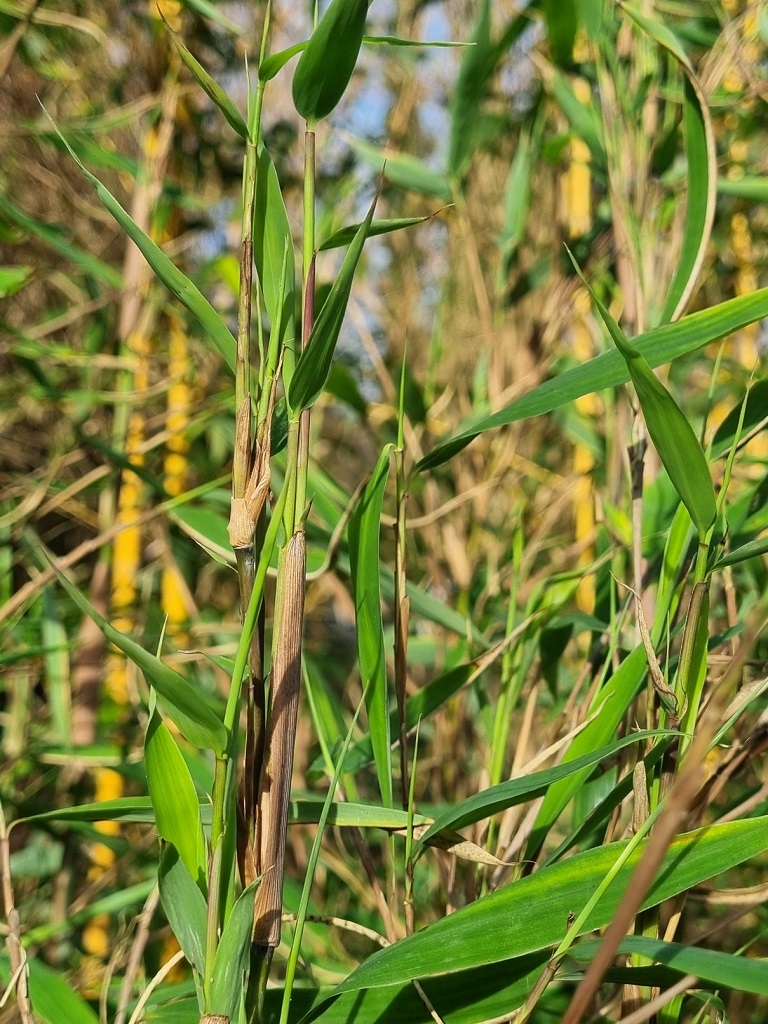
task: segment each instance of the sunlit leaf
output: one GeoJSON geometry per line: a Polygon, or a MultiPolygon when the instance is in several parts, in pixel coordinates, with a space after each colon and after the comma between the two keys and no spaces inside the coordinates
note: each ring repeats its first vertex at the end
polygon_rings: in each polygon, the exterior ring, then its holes
{"type": "Polygon", "coordinates": [[[64,137],[60,136],[73,158],[96,191],[102,203],[141,252],[156,275],[169,290],[198,320],[207,336],[233,371],[235,367],[236,357],[236,342],[227,326],[213,307],[194,284],[177,268],[157,244],[141,229],[100,181],[82,163],[64,137]]]}
{"type": "Polygon", "coordinates": [[[450,200],[452,196],[450,184],[446,177],[411,155],[385,150],[359,140],[354,140],[352,144],[355,151],[391,183],[403,189],[414,191],[426,196],[432,196],[445,200],[450,200]]]}
{"type": "Polygon", "coordinates": [[[155,820],[159,836],[174,845],[191,876],[204,892],[206,885],[207,856],[199,811],[199,800],[189,770],[173,737],[155,708],[148,723],[144,752],[148,787],[155,814],[155,820]]]}
{"type": "Polygon", "coordinates": [[[157,691],[170,717],[190,742],[195,746],[212,749],[220,755],[226,747],[227,735],[223,723],[199,691],[195,691],[189,681],[113,626],[95,610],[82,594],[62,573],[57,572],[60,583],[75,604],[98,625],[107,639],[125,654],[127,658],[137,665],[157,691]]]}
{"type": "Polygon", "coordinates": [[[615,320],[580,273],[583,282],[590,292],[592,300],[613,340],[626,363],[637,394],[649,434],[674,487],[687,509],[702,538],[716,516],[716,499],[709,467],[701,445],[690,424],[671,395],[659,380],[638,348],[631,344],[615,320]]]}
{"type": "Polygon", "coordinates": [[[237,134],[246,141],[249,137],[246,123],[233,101],[187,48],[179,36],[173,31],[160,8],[160,15],[171,38],[183,62],[193,75],[198,83],[237,134]]]}
{"type": "MultiPolygon", "coordinates": [[[[433,214],[419,217],[399,218],[376,221],[372,221],[368,230],[368,238],[397,231],[426,222],[437,214],[433,214]]],[[[349,245],[362,225],[358,223],[343,228],[335,232],[319,245],[319,252],[349,245]]]]}
{"type": "MultiPolygon", "coordinates": [[[[768,973],[765,960],[738,955],[640,936],[627,936],[620,944],[616,951],[617,955],[629,955],[637,954],[664,965],[680,973],[694,975],[702,981],[721,987],[762,995],[768,995],[768,973]]],[[[569,952],[573,958],[584,963],[590,963],[599,948],[599,940],[590,940],[577,945],[569,952]]]]}
{"type": "Polygon", "coordinates": [[[293,101],[297,111],[311,126],[329,115],[342,97],[352,76],[362,43],[368,9],[368,0],[332,0],[320,20],[303,52],[293,77],[293,101]]]}
{"type": "Polygon", "coordinates": [[[665,23],[627,4],[622,4],[623,10],[660,45],[673,55],[685,74],[683,106],[684,114],[684,141],[688,166],[685,180],[686,222],[679,262],[671,283],[661,316],[662,322],[673,321],[683,312],[695,288],[703,263],[714,220],[717,185],[717,158],[714,133],[706,97],[692,65],[682,45],[665,23]]]}
{"type": "MultiPolygon", "coordinates": [[[[499,427],[553,411],[583,396],[625,383],[631,378],[624,360],[618,351],[609,351],[557,375],[490,416],[478,417],[459,428],[456,434],[436,447],[418,463],[417,469],[423,471],[440,465],[455,455],[481,434],[499,427]]],[[[722,338],[768,315],[768,287],[749,295],[741,296],[685,317],[676,323],[657,328],[635,338],[633,344],[652,367],[660,366],[722,338]]]]}
{"type": "Polygon", "coordinates": [[[243,991],[243,978],[248,962],[254,910],[254,893],[260,882],[256,881],[241,893],[234,905],[225,925],[216,953],[210,1000],[208,1011],[235,1020],[243,991]]]}
{"type": "Polygon", "coordinates": [[[289,407],[294,415],[313,404],[322,391],[329,374],[333,357],[350,296],[355,272],[362,252],[368,229],[372,221],[376,203],[375,197],[366,219],[358,230],[346,253],[337,277],[312,329],[308,342],[298,359],[288,394],[289,407]]]}
{"type": "MultiPolygon", "coordinates": [[[[567,920],[585,905],[627,844],[622,842],[592,849],[544,868],[468,905],[403,940],[372,955],[337,988],[338,993],[365,990],[497,963],[552,947],[561,941],[567,920]]],[[[768,817],[705,827],[678,837],[673,842],[640,909],[650,908],[768,849],[768,817]]],[[[641,843],[622,866],[583,927],[582,935],[610,923],[648,843],[641,843]]]]}

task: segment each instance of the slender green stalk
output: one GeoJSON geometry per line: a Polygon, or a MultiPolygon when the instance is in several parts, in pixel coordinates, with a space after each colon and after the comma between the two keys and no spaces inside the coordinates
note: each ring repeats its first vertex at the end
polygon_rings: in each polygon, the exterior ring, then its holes
{"type": "Polygon", "coordinates": [[[408,492],[404,466],[404,405],[406,354],[404,350],[400,386],[397,446],[394,451],[396,474],[395,580],[394,617],[395,647],[395,687],[398,712],[402,806],[407,809],[409,797],[406,715],[405,711],[407,676],[407,652],[410,604],[406,591],[406,511],[408,492]]]}

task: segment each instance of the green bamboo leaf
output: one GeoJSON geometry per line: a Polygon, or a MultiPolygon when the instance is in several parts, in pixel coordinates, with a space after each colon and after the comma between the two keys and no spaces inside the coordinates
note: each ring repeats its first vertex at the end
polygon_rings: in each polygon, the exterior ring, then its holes
{"type": "MultiPolygon", "coordinates": [[[[155,813],[150,797],[135,796],[54,809],[17,819],[16,823],[67,822],[87,822],[116,820],[150,824],[155,822],[155,813]]],[[[336,827],[377,828],[389,831],[396,831],[406,828],[408,820],[407,812],[401,809],[345,801],[331,804],[328,821],[336,827]]],[[[290,824],[317,824],[323,807],[323,797],[311,798],[292,798],[289,804],[288,820],[290,824]]],[[[208,825],[211,819],[211,803],[207,801],[199,805],[199,812],[203,824],[208,825]]],[[[422,815],[415,815],[415,823],[421,825],[431,824],[433,819],[422,815]]]]}
{"type": "Polygon", "coordinates": [[[200,818],[198,797],[187,765],[172,735],[155,708],[152,712],[147,729],[144,751],[148,788],[154,811],[158,835],[174,846],[191,876],[196,881],[202,892],[206,892],[207,854],[200,818]]]}
{"type": "Polygon", "coordinates": [[[129,886],[121,888],[89,903],[82,909],[75,912],[69,912],[67,916],[24,930],[24,945],[32,948],[48,942],[55,937],[66,935],[102,914],[109,916],[122,914],[130,908],[135,908],[143,903],[154,887],[155,881],[151,879],[129,886]]]}
{"type": "Polygon", "coordinates": [[[112,267],[79,248],[67,240],[60,229],[38,222],[19,207],[14,204],[0,192],[0,214],[12,223],[41,240],[44,244],[87,273],[111,287],[118,289],[122,287],[122,278],[119,272],[112,267]]]}
{"type": "Polygon", "coordinates": [[[234,904],[225,925],[216,953],[212,988],[207,1012],[224,1016],[231,1020],[237,1019],[237,1012],[243,992],[243,978],[248,962],[254,910],[254,895],[259,883],[258,879],[243,891],[234,904]]]}
{"type": "Polygon", "coordinates": [[[642,354],[628,339],[608,310],[600,301],[581,273],[572,255],[572,261],[617,348],[625,360],[640,403],[649,434],[674,487],[686,507],[702,539],[716,517],[716,498],[707,460],[700,443],[691,426],[668,391],[658,379],[642,354]]]}
{"type": "Polygon", "coordinates": [[[311,406],[322,391],[329,374],[333,357],[349,299],[355,273],[373,216],[378,196],[375,196],[365,220],[358,230],[346,253],[337,277],[313,327],[306,347],[298,358],[288,394],[288,404],[294,416],[302,410],[311,406]]]}
{"type": "Polygon", "coordinates": [[[219,756],[226,748],[227,734],[223,724],[199,691],[195,691],[189,681],[114,627],[96,611],[83,594],[56,568],[60,583],[74,603],[99,626],[106,638],[138,666],[157,691],[172,721],[194,746],[211,749],[219,756]]]}
{"type": "Polygon", "coordinates": [[[214,3],[209,0],[181,0],[182,4],[187,8],[214,22],[231,34],[240,37],[243,33],[243,29],[223,13],[217,3],[214,3]]]}
{"type": "MultiPolygon", "coordinates": [[[[504,199],[504,218],[499,239],[499,248],[501,259],[500,273],[506,279],[515,256],[524,239],[530,203],[532,175],[534,169],[532,132],[524,128],[520,134],[515,152],[506,181],[504,199]]],[[[540,137],[540,130],[535,134],[540,137]]]]}
{"type": "Polygon", "coordinates": [[[410,48],[414,47],[425,48],[450,48],[461,47],[468,44],[460,41],[450,41],[436,40],[430,41],[418,40],[414,40],[388,35],[365,35],[362,42],[366,45],[383,45],[401,48],[410,48]]]}
{"type": "Polygon", "coordinates": [[[713,566],[713,571],[720,570],[739,563],[768,553],[768,537],[762,537],[762,538],[749,542],[739,547],[717,559],[713,566]]]}
{"type": "MultiPolygon", "coordinates": [[[[583,396],[626,383],[631,378],[626,363],[618,351],[608,351],[545,382],[492,415],[477,417],[465,423],[456,434],[428,453],[417,465],[418,472],[431,469],[449,460],[479,435],[502,426],[551,412],[583,396]]],[[[694,313],[673,324],[664,325],[634,339],[634,345],[652,367],[661,366],[768,316],[768,287],[751,294],[732,299],[711,308],[694,313]]]]}
{"type": "Polygon", "coordinates": [[[671,53],[682,69],[685,76],[683,108],[684,114],[684,141],[688,167],[685,181],[686,209],[686,222],[679,263],[672,280],[661,317],[662,322],[674,321],[681,315],[690,299],[701,271],[714,220],[717,185],[717,163],[714,133],[706,97],[685,50],[673,32],[660,20],[651,17],[623,2],[622,8],[636,24],[661,46],[671,53]]]}
{"type": "MultiPolygon", "coordinates": [[[[737,955],[639,936],[628,936],[621,943],[616,952],[621,955],[638,954],[683,974],[693,974],[702,981],[721,987],[761,995],[768,995],[768,972],[765,959],[752,959],[743,955],[737,955]]],[[[599,947],[599,939],[577,944],[568,954],[578,961],[590,964],[599,947]]]]}
{"type": "MultiPolygon", "coordinates": [[[[613,737],[647,675],[647,663],[645,651],[642,645],[638,645],[623,662],[595,698],[589,709],[590,722],[572,741],[563,760],[563,764],[587,756],[593,749],[606,745],[613,737]]],[[[589,776],[591,769],[585,768],[551,785],[545,796],[536,818],[526,850],[526,858],[533,856],[540,848],[548,832],[563,810],[589,776]]]]}
{"type": "Polygon", "coordinates": [[[384,494],[388,477],[392,444],[387,444],[382,450],[371,478],[364,490],[349,522],[348,533],[352,584],[354,599],[359,663],[373,750],[382,800],[386,806],[392,806],[392,793],[390,724],[383,628],[381,610],[381,589],[379,573],[379,545],[380,523],[384,494]]]}
{"type": "Polygon", "coordinates": [[[288,383],[293,370],[293,344],[295,337],[295,255],[291,230],[276,170],[268,152],[264,146],[259,149],[253,221],[253,257],[263,292],[266,309],[272,328],[280,331],[279,343],[284,349],[284,371],[288,383]]]}
{"type": "Polygon", "coordinates": [[[477,144],[481,105],[486,95],[488,81],[495,67],[495,52],[491,42],[491,19],[490,0],[480,0],[477,16],[471,37],[471,44],[463,54],[457,80],[452,93],[450,108],[451,118],[447,160],[447,170],[453,180],[459,181],[466,171],[477,144]]]}
{"type": "Polygon", "coordinates": [[[578,14],[575,0],[544,0],[543,7],[543,12],[546,23],[551,53],[556,64],[563,66],[570,64],[578,26],[578,14]]]}
{"type": "MultiPolygon", "coordinates": [[[[464,907],[396,944],[373,954],[336,989],[336,994],[398,984],[508,960],[553,947],[562,940],[565,921],[584,906],[627,845],[622,842],[592,849],[542,869],[464,907]]],[[[768,849],[768,817],[705,827],[678,837],[670,847],[641,909],[648,909],[768,849]]],[[[607,925],[612,919],[646,847],[645,841],[631,854],[583,926],[582,935],[607,925]]]]}
{"type": "Polygon", "coordinates": [[[41,638],[43,642],[46,689],[47,698],[51,708],[51,718],[57,741],[64,746],[71,744],[71,724],[72,716],[69,648],[65,629],[55,601],[52,587],[47,587],[43,595],[43,603],[41,629],[41,638]]]}
{"type": "Polygon", "coordinates": [[[553,66],[546,68],[544,74],[544,82],[568,120],[573,130],[587,145],[597,167],[605,167],[607,158],[603,139],[601,118],[595,103],[584,104],[576,95],[569,81],[559,68],[553,66]]]}
{"type": "MultiPolygon", "coordinates": [[[[504,1019],[510,1008],[522,1005],[547,960],[547,954],[540,953],[473,970],[458,972],[422,982],[421,986],[431,1004],[447,1024],[476,1024],[480,1021],[504,1019]]],[[[433,1024],[434,1019],[414,986],[410,983],[402,986],[379,987],[337,995],[332,988],[315,989],[297,988],[292,993],[291,1007],[301,1024],[311,1021],[323,1024],[433,1024]]],[[[268,989],[265,1000],[266,1020],[271,1024],[277,1024],[282,989],[268,989]]],[[[182,1024],[196,1024],[195,1018],[182,1024]]]]}
{"type": "Polygon", "coordinates": [[[203,977],[205,960],[207,908],[205,898],[173,846],[168,843],[163,851],[158,870],[158,881],[161,903],[169,924],[187,960],[199,975],[203,977]]]}
{"type": "Polygon", "coordinates": [[[365,418],[368,408],[368,403],[361,391],[357,380],[348,367],[338,361],[332,364],[325,390],[331,395],[365,418]]]}
{"type": "Polygon", "coordinates": [[[31,279],[34,272],[34,268],[30,266],[2,266],[0,269],[0,298],[7,298],[15,294],[23,288],[31,279]]]}
{"type": "Polygon", "coordinates": [[[312,126],[330,114],[342,97],[353,74],[363,39],[369,0],[332,0],[315,29],[303,52],[293,78],[293,100],[296,111],[312,126]]]}
{"type": "Polygon", "coordinates": [[[60,1024],[65,1021],[69,1024],[98,1024],[99,1017],[87,1002],[73,990],[59,971],[55,970],[33,957],[28,959],[29,979],[29,994],[36,1020],[44,1021],[48,1024],[60,1024]]]}
{"type": "Polygon", "coordinates": [[[305,40],[267,57],[262,62],[259,68],[259,77],[260,81],[265,82],[270,80],[275,77],[284,66],[295,56],[306,49],[307,45],[307,41],[305,40]]]}
{"type": "Polygon", "coordinates": [[[533,799],[546,793],[551,785],[576,773],[593,767],[627,746],[652,738],[673,734],[657,731],[645,731],[631,734],[598,749],[593,750],[554,767],[493,786],[449,807],[437,817],[417,846],[426,843],[441,830],[457,830],[489,817],[507,808],[533,799]]]}
{"type": "Polygon", "coordinates": [[[698,623],[694,639],[690,667],[687,675],[686,698],[686,709],[680,724],[680,729],[687,737],[681,744],[684,751],[692,736],[701,704],[701,697],[706,679],[709,638],[709,614],[710,602],[708,581],[706,583],[698,623]]]}
{"type": "MultiPolygon", "coordinates": [[[[368,230],[368,238],[397,231],[423,223],[435,217],[441,210],[433,214],[417,217],[389,219],[377,221],[372,221],[368,230]]],[[[319,247],[319,252],[349,245],[353,240],[362,225],[358,223],[343,228],[335,232],[324,241],[319,247]]]]}
{"type": "Polygon", "coordinates": [[[451,187],[447,178],[413,156],[382,149],[360,140],[353,140],[352,145],[356,153],[369,164],[388,181],[400,188],[449,201],[452,197],[451,187]]]}
{"type": "Polygon", "coordinates": [[[193,75],[198,83],[237,134],[247,141],[249,137],[248,130],[246,123],[233,101],[187,48],[176,32],[172,28],[160,8],[160,15],[171,38],[183,62],[193,75]]]}
{"type": "Polygon", "coordinates": [[[214,308],[191,281],[177,268],[159,246],[146,235],[101,182],[85,166],[79,159],[72,148],[54,124],[56,130],[70,154],[94,188],[102,203],[141,252],[156,275],[169,290],[198,320],[207,336],[233,371],[236,363],[236,344],[233,336],[214,308]]]}
{"type": "MultiPolygon", "coordinates": [[[[768,419],[768,377],[763,377],[750,385],[746,399],[746,407],[744,411],[744,419],[740,434],[742,438],[759,424],[768,419]]],[[[715,432],[712,441],[712,449],[718,456],[727,455],[736,439],[744,400],[743,396],[731,410],[715,432]]]]}

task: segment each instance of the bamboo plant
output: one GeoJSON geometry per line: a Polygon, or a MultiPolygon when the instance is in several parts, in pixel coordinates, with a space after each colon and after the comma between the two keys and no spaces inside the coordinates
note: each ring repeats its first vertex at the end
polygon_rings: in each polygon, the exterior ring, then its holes
{"type": "MultiPolygon", "coordinates": [[[[501,261],[511,271],[523,245],[533,152],[540,143],[548,98],[556,96],[574,135],[566,151],[583,189],[616,188],[612,126],[583,77],[567,78],[579,31],[590,35],[596,82],[607,93],[616,32],[634,32],[664,67],[665,99],[684,128],[681,151],[701,187],[688,196],[676,244],[676,270],[643,311],[651,327],[624,330],[579,242],[593,229],[592,216],[570,226],[575,256],[563,258],[576,327],[583,329],[588,295],[607,349],[560,371],[491,413],[483,408],[423,452],[409,451],[405,364],[397,383],[392,430],[335,525],[354,604],[360,705],[349,729],[330,730],[303,646],[307,549],[319,476],[313,476],[312,410],[326,387],[367,239],[423,223],[427,216],[374,220],[379,192],[394,182],[452,203],[478,318],[489,331],[502,311],[505,288],[485,289],[481,254],[473,242],[469,199],[488,90],[510,45],[524,34],[524,17],[496,36],[490,0],[482,0],[460,64],[443,171],[422,165],[408,154],[361,149],[382,175],[364,220],[320,240],[317,224],[316,134],[350,87],[362,46],[404,46],[411,41],[367,37],[368,0],[331,0],[307,40],[273,53],[267,4],[257,64],[248,69],[246,110],[241,111],[170,26],[166,26],[180,59],[234,132],[243,155],[236,331],[67,145],[101,200],[233,378],[234,438],[228,535],[238,580],[239,630],[234,659],[218,659],[229,677],[223,701],[204,691],[95,610],[64,572],[57,577],[71,600],[142,673],[148,685],[143,756],[148,795],[29,815],[26,822],[152,821],[161,841],[157,884],[162,911],[191,970],[195,998],[180,1009],[184,1020],[210,1024],[439,1020],[468,1024],[496,1018],[522,1023],[553,1012],[569,1024],[581,1020],[615,954],[634,958],[619,979],[649,986],[664,983],[670,971],[768,996],[764,965],[730,953],[674,941],[674,926],[661,930],[662,912],[696,885],[768,850],[768,818],[762,814],[703,826],[708,761],[749,701],[725,708],[758,630],[755,626],[713,689],[709,598],[720,573],[768,551],[768,543],[729,497],[741,435],[759,420],[754,401],[739,400],[706,450],[673,392],[653,371],[768,316],[768,290],[755,291],[685,315],[700,278],[715,219],[716,143],[706,92],[681,40],[659,18],[623,5],[610,32],[569,3],[567,19],[546,3],[536,6],[549,33],[549,63],[542,62],[543,95],[521,137],[510,175],[501,261]],[[599,637],[590,618],[590,688],[574,728],[510,778],[511,723],[533,664],[570,604],[598,614],[585,574],[599,578],[599,556],[528,588],[522,523],[508,545],[507,601],[495,645],[473,621],[409,582],[409,499],[428,482],[436,487],[465,448],[497,430],[580,402],[581,413],[596,415],[586,398],[628,384],[675,499],[649,582],[635,566],[632,602],[612,589],[613,615],[599,637]],[[378,931],[357,922],[359,933],[381,946],[338,981],[309,989],[295,984],[324,827],[331,822],[351,834],[369,889],[378,931]],[[420,723],[461,694],[478,694],[477,680],[498,661],[502,667],[495,708],[478,698],[478,715],[489,722],[487,783],[422,815],[416,806],[420,723]],[[297,56],[292,82],[293,105],[303,127],[302,222],[293,225],[261,126],[271,84],[297,56]],[[417,614],[462,634],[459,660],[415,693],[410,686],[411,621],[417,614]],[[286,965],[275,955],[283,936],[288,823],[317,825],[286,965]],[[434,855],[453,889],[459,857],[468,866],[466,905],[421,925],[418,870],[434,855]],[[322,752],[315,772],[329,781],[325,802],[292,796],[293,761],[303,689],[322,752]],[[567,812],[601,766],[630,765],[578,821],[567,812]],[[381,563],[380,536],[392,462],[394,467],[394,572],[381,563]],[[321,306],[318,301],[318,252],[346,250],[321,306]],[[394,607],[393,694],[388,681],[383,596],[394,607]],[[190,751],[203,752],[211,772],[206,793],[190,768],[190,751]],[[377,800],[359,799],[357,776],[372,768],[377,800]],[[618,830],[619,808],[631,797],[637,809],[630,832],[618,830]],[[653,590],[654,617],[646,624],[640,584],[653,590]],[[525,830],[503,816],[532,803],[525,830]],[[385,832],[378,848],[360,835],[368,827],[385,832]],[[744,529],[729,548],[728,515],[744,529]],[[367,728],[351,744],[363,707],[367,728]],[[639,642],[627,641],[633,613],[639,642]]],[[[46,968],[25,962],[17,918],[10,914],[10,964],[27,1024],[46,968]]],[[[630,261],[624,280],[646,287],[634,229],[647,211],[636,194],[621,202],[630,261]]],[[[137,1023],[166,977],[166,967],[139,993],[132,1020],[137,1023]]],[[[167,511],[184,501],[168,469],[167,511]]],[[[29,547],[47,573],[44,545],[31,537],[29,547]]],[[[682,1008],[671,996],[664,1021],[680,1020],[682,1008]]],[[[13,894],[3,860],[4,900],[12,910],[13,894]]],[[[173,1000],[160,998],[158,1013],[174,1013],[173,1000]]],[[[7,859],[7,831],[1,825],[0,856],[7,859]]]]}

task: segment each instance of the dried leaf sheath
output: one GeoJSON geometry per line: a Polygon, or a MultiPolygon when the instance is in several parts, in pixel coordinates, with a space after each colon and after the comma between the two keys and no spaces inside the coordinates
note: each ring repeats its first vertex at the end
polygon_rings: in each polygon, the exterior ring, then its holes
{"type": "Polygon", "coordinates": [[[301,675],[301,651],[306,565],[306,537],[301,530],[294,534],[281,552],[278,574],[284,586],[278,597],[275,619],[270,700],[265,757],[259,790],[258,836],[258,872],[263,878],[256,898],[253,939],[256,943],[273,947],[279,945],[286,835],[301,675]]]}

